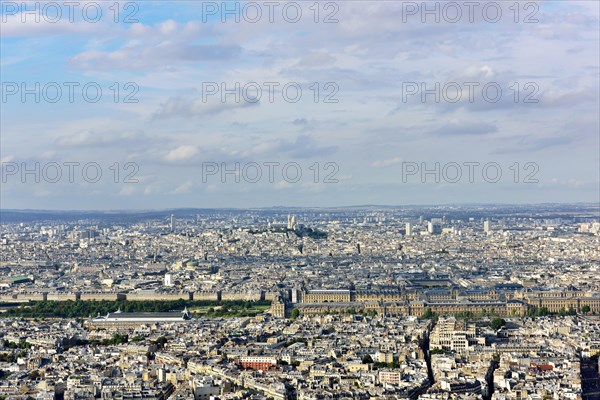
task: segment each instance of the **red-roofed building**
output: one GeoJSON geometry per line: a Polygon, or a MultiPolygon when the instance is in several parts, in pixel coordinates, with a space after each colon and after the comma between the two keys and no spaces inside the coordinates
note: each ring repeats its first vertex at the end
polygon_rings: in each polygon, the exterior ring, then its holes
{"type": "Polygon", "coordinates": [[[275,357],[263,356],[246,356],[240,358],[240,363],[244,369],[248,369],[261,370],[266,371],[273,367],[277,365],[277,360],[275,357]]]}

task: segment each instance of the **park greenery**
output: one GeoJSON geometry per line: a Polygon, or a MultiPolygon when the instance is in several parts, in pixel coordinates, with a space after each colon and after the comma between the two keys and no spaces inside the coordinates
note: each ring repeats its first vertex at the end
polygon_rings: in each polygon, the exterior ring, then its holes
{"type": "Polygon", "coordinates": [[[135,301],[69,301],[34,301],[7,308],[5,312],[0,313],[0,317],[50,318],[82,318],[95,317],[99,315],[106,315],[119,309],[123,312],[157,312],[180,311],[187,307],[191,312],[196,311],[207,317],[224,317],[253,316],[261,313],[270,307],[270,301],[244,301],[240,300],[232,301],[187,301],[183,300],[167,301],[157,300],[135,301]]]}
{"type": "MultiPolygon", "coordinates": [[[[576,310],[571,307],[568,309],[561,308],[558,313],[550,313],[547,307],[540,307],[538,308],[532,308],[528,309],[527,314],[528,317],[542,317],[552,315],[564,316],[575,315],[577,314],[576,310]]],[[[582,307],[582,312],[584,312],[583,309],[582,307]]]]}
{"type": "Polygon", "coordinates": [[[373,363],[373,369],[376,370],[384,368],[391,369],[397,369],[401,367],[401,365],[399,362],[395,361],[393,362],[386,363],[384,362],[377,362],[373,363]]]}
{"type": "Polygon", "coordinates": [[[31,344],[23,340],[22,340],[18,343],[12,342],[5,339],[2,344],[4,348],[13,349],[29,349],[31,346],[31,344]]]}
{"type": "MultiPolygon", "coordinates": [[[[500,318],[495,314],[494,309],[485,309],[480,313],[475,313],[470,311],[454,313],[453,315],[458,319],[471,320],[481,318],[492,317],[492,328],[497,329],[506,324],[505,320],[500,318]],[[503,325],[500,325],[496,328],[493,324],[494,320],[497,324],[504,320],[503,325]]],[[[527,310],[526,316],[532,318],[548,316],[570,316],[577,315],[577,311],[571,307],[567,309],[562,309],[555,313],[550,312],[547,307],[532,307],[527,310]]],[[[439,316],[437,313],[433,312],[429,306],[421,318],[436,320],[439,316]]],[[[580,311],[585,314],[590,312],[589,306],[583,306],[580,311]]]]}
{"type": "Polygon", "coordinates": [[[28,352],[22,351],[18,353],[7,352],[9,353],[0,353],[0,362],[11,363],[16,363],[18,358],[22,358],[26,356],[28,352]]]}

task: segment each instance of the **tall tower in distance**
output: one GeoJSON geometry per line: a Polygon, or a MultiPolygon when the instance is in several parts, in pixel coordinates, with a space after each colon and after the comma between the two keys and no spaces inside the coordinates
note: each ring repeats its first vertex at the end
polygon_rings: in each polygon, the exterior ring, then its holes
{"type": "Polygon", "coordinates": [[[411,236],[412,234],[412,225],[409,221],[405,226],[405,236],[411,236]]]}
{"type": "Polygon", "coordinates": [[[490,224],[489,220],[485,220],[483,225],[484,231],[485,233],[489,235],[491,233],[490,224]]]}
{"type": "Polygon", "coordinates": [[[175,218],[173,214],[171,214],[170,217],[170,228],[171,232],[174,232],[175,230],[175,218]]]}
{"type": "Polygon", "coordinates": [[[164,285],[165,287],[169,287],[173,286],[172,281],[172,277],[170,273],[168,273],[164,275],[164,285]]]}
{"type": "Polygon", "coordinates": [[[439,223],[434,223],[433,221],[429,221],[427,227],[428,232],[431,234],[437,234],[441,233],[441,225],[437,224],[439,223]]]}
{"type": "Polygon", "coordinates": [[[287,229],[290,230],[295,230],[297,227],[297,222],[296,217],[297,216],[288,214],[287,229]]]}

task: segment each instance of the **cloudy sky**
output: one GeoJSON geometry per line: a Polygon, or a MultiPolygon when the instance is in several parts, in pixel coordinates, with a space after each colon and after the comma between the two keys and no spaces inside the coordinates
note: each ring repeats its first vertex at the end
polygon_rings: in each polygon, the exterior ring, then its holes
{"type": "Polygon", "coordinates": [[[132,2],[86,1],[67,6],[60,2],[2,2],[0,33],[2,85],[0,158],[2,162],[1,208],[54,209],[132,209],[194,207],[333,206],[372,204],[598,202],[600,193],[599,94],[599,3],[595,1],[483,2],[416,2],[394,1],[253,2],[145,1],[132,2]]]}

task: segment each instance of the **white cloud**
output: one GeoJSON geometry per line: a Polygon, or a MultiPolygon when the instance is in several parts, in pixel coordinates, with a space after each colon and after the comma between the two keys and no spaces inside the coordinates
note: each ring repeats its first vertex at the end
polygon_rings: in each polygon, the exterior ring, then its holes
{"type": "Polygon", "coordinates": [[[190,193],[194,186],[194,183],[190,180],[188,180],[177,187],[173,192],[175,194],[185,194],[190,193]]]}
{"type": "Polygon", "coordinates": [[[136,192],[135,187],[132,185],[124,185],[120,190],[118,193],[119,196],[131,196],[135,194],[136,192]]]}
{"type": "Polygon", "coordinates": [[[14,155],[13,155],[10,154],[5,156],[0,159],[0,163],[6,163],[13,162],[15,159],[14,155]]]}
{"type": "Polygon", "coordinates": [[[395,158],[384,160],[378,160],[372,163],[371,166],[376,168],[380,168],[387,167],[400,164],[404,160],[400,157],[393,157],[395,158]]]}
{"type": "Polygon", "coordinates": [[[191,145],[182,145],[170,151],[164,157],[165,161],[176,162],[186,161],[191,159],[198,154],[198,147],[191,145]]]}

